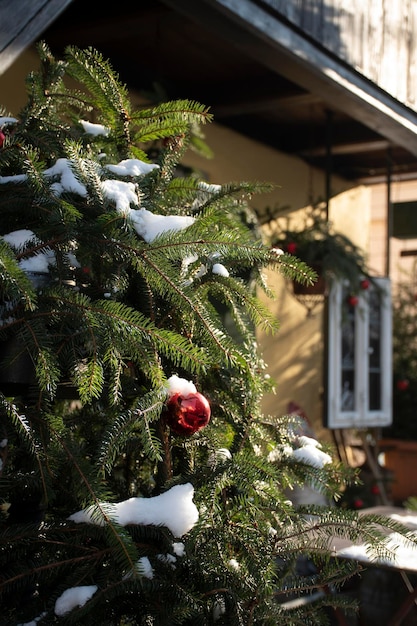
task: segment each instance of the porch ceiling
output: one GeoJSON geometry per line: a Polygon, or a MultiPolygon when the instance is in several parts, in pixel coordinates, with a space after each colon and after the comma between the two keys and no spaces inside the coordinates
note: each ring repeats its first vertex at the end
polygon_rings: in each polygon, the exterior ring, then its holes
{"type": "MultiPolygon", "coordinates": [[[[326,79],[319,67],[320,57],[303,59],[279,42],[274,42],[252,29],[248,21],[234,15],[232,19],[228,0],[143,0],[133,3],[120,3],[121,9],[97,0],[73,0],[61,14],[41,35],[55,53],[60,53],[66,45],[93,46],[109,59],[129,89],[152,90],[156,85],[166,99],[185,98],[197,100],[210,107],[216,122],[281,151],[302,158],[313,166],[330,171],[349,180],[368,183],[386,180],[388,162],[393,180],[417,178],[417,132],[406,127],[409,121],[417,127],[417,113],[400,106],[400,116],[404,116],[405,124],[387,118],[371,104],[349,93],[344,86],[326,79]]],[[[395,107],[398,103],[381,91],[375,94],[395,107]]],[[[257,11],[262,2],[242,3],[234,6],[253,5],[257,11]]],[[[266,23],[266,30],[276,17],[270,14],[266,23]]],[[[375,91],[376,86],[364,85],[375,91]]]]}

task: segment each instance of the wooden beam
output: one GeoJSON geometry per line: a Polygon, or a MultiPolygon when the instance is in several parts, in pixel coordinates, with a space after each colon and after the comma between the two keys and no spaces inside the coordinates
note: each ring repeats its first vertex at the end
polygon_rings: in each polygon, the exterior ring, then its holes
{"type": "Polygon", "coordinates": [[[70,0],[1,0],[0,11],[0,74],[4,73],[17,57],[30,45],[41,36],[46,29],[71,2],[70,0]]]}
{"type": "MultiPolygon", "coordinates": [[[[389,147],[390,142],[386,140],[368,140],[370,141],[357,142],[335,145],[332,146],[332,154],[337,155],[384,151],[389,147]]],[[[298,154],[303,157],[318,157],[326,155],[326,146],[319,146],[311,149],[303,150],[298,154]]]]}
{"type": "MultiPolygon", "coordinates": [[[[355,179],[358,184],[367,184],[371,185],[380,184],[387,184],[387,173],[385,168],[384,171],[379,170],[372,173],[366,176],[360,176],[355,179]]],[[[402,171],[394,172],[392,176],[392,182],[398,182],[413,181],[417,180],[417,171],[413,170],[408,171],[402,171]]]]}
{"type": "Polygon", "coordinates": [[[300,107],[322,102],[321,98],[310,93],[298,93],[300,94],[287,96],[274,96],[259,98],[252,98],[244,101],[240,100],[228,103],[223,103],[219,105],[213,105],[212,109],[216,119],[263,112],[272,110],[273,111],[300,107]]]}
{"type": "MultiPolygon", "coordinates": [[[[82,47],[88,47],[93,40],[96,48],[104,43],[118,43],[122,46],[124,42],[132,38],[136,40],[149,36],[149,32],[156,32],[161,19],[166,27],[176,28],[179,17],[177,13],[169,10],[164,6],[152,5],[144,6],[139,2],[117,12],[112,12],[111,17],[99,13],[92,18],[88,16],[76,26],[77,46],[82,47]]],[[[48,34],[48,43],[59,45],[64,40],[68,40],[69,34],[73,28],[72,23],[68,24],[64,22],[58,27],[54,27],[52,33],[48,34]]],[[[80,17],[82,16],[80,7],[80,17]]]]}

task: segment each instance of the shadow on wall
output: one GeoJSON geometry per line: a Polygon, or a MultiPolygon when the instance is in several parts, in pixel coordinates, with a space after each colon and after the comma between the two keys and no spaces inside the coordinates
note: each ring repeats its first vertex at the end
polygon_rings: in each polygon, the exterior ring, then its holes
{"type": "Polygon", "coordinates": [[[269,394],[263,398],[263,410],[266,414],[282,416],[288,413],[288,405],[292,401],[303,407],[308,416],[312,427],[318,439],[328,438],[328,433],[323,429],[322,416],[323,344],[322,320],[323,306],[321,304],[308,316],[305,308],[293,297],[290,286],[283,277],[272,273],[267,274],[268,283],[278,296],[274,302],[269,302],[269,307],[281,323],[281,328],[273,341],[267,336],[260,334],[258,338],[264,359],[268,366],[268,373],[276,383],[276,394],[269,394]]]}

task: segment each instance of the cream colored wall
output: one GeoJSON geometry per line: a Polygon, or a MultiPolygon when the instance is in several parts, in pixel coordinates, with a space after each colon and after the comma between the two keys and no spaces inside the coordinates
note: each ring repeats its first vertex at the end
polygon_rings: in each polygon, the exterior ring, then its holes
{"type": "MultiPolygon", "coordinates": [[[[293,297],[290,284],[276,273],[268,272],[268,283],[276,295],[276,300],[272,301],[259,294],[281,324],[281,330],[273,340],[262,332],[258,332],[258,339],[265,361],[268,365],[267,373],[276,382],[276,393],[265,396],[262,408],[267,415],[278,416],[287,414],[289,402],[295,402],[304,409],[318,438],[331,440],[331,433],[323,427],[322,411],[324,350],[323,337],[323,305],[318,305],[309,316],[306,308],[293,297]]],[[[223,183],[233,180],[266,180],[281,185],[275,192],[266,196],[254,198],[253,205],[257,207],[288,205],[292,208],[306,207],[310,199],[325,195],[325,179],[323,173],[311,170],[304,162],[255,143],[229,130],[215,124],[205,127],[206,140],[214,152],[215,158],[211,162],[192,156],[188,164],[208,172],[210,181],[216,183],[223,183]]],[[[351,189],[346,181],[334,179],[332,188],[336,193],[329,205],[329,216],[336,229],[346,233],[353,241],[365,249],[368,244],[370,217],[370,190],[363,186],[351,189]]]]}
{"type": "Polygon", "coordinates": [[[258,333],[259,342],[262,348],[264,359],[268,366],[267,373],[276,384],[276,393],[264,396],[263,409],[265,414],[277,417],[287,414],[289,402],[294,402],[300,406],[306,414],[317,436],[323,437],[327,435],[322,429],[322,399],[323,389],[322,384],[324,348],[323,341],[323,305],[320,304],[309,314],[304,306],[297,301],[292,294],[290,283],[275,273],[267,271],[268,284],[275,289],[276,300],[268,303],[268,307],[281,322],[281,327],[274,341],[263,333],[258,333]]]}
{"type": "MultiPolygon", "coordinates": [[[[320,302],[310,313],[292,294],[291,283],[275,273],[268,272],[268,284],[274,289],[277,299],[267,305],[281,322],[281,328],[274,342],[262,332],[257,333],[265,361],[268,365],[268,373],[276,383],[276,393],[265,396],[263,403],[263,411],[268,415],[277,416],[287,414],[290,401],[298,404],[305,412],[314,429],[316,436],[322,439],[330,439],[330,432],[323,427],[322,411],[323,405],[324,330],[323,323],[324,306],[320,302]]],[[[342,232],[365,250],[368,244],[369,228],[371,221],[371,190],[363,185],[346,191],[332,198],[329,207],[329,218],[333,222],[335,230],[342,232]]],[[[299,210],[299,217],[302,224],[303,210],[299,210]]],[[[262,297],[263,301],[267,302],[266,298],[262,297]]]]}
{"type": "MultiPolygon", "coordinates": [[[[214,153],[214,158],[209,161],[194,154],[187,155],[187,161],[189,165],[200,169],[209,175],[210,182],[220,184],[232,181],[265,181],[273,183],[277,186],[276,190],[272,193],[254,197],[252,203],[255,208],[259,208],[289,205],[292,209],[306,206],[311,198],[324,197],[325,193],[325,176],[322,172],[309,167],[300,159],[286,155],[249,139],[216,123],[212,123],[202,128],[207,142],[214,153]]],[[[342,179],[334,178],[333,187],[338,193],[349,187],[349,183],[342,179]]]]}
{"type": "Polygon", "coordinates": [[[26,94],[25,79],[30,72],[38,68],[39,64],[39,59],[34,49],[31,48],[18,57],[16,61],[4,73],[0,75],[0,107],[4,107],[6,113],[17,114],[26,101],[26,94]]]}
{"type": "MultiPolygon", "coordinates": [[[[382,274],[386,274],[385,259],[386,252],[387,212],[387,184],[379,184],[372,187],[371,191],[372,197],[371,207],[372,215],[372,221],[370,231],[370,238],[369,253],[374,267],[382,274]]],[[[417,256],[401,256],[401,252],[417,250],[417,239],[406,239],[390,238],[390,275],[393,285],[400,281],[417,280],[417,275],[415,266],[417,262],[417,256]]],[[[417,201],[417,181],[407,181],[399,182],[393,181],[391,185],[390,198],[393,203],[411,201],[417,201]]]]}
{"type": "MultiPolygon", "coordinates": [[[[281,322],[281,330],[273,341],[270,336],[259,333],[259,343],[268,367],[268,373],[276,383],[276,393],[264,398],[263,408],[267,414],[278,416],[285,414],[290,400],[302,405],[314,427],[318,437],[326,438],[330,435],[322,427],[322,371],[323,365],[322,304],[308,317],[305,308],[295,300],[286,281],[278,274],[269,272],[268,279],[276,294],[276,301],[266,300],[271,310],[281,322]]],[[[190,151],[186,156],[184,163],[205,172],[210,182],[218,184],[234,181],[267,181],[278,185],[274,192],[253,198],[253,207],[260,208],[286,205],[294,209],[307,206],[310,200],[325,196],[326,180],[323,172],[309,168],[304,162],[252,141],[214,122],[202,128],[206,141],[214,153],[214,159],[207,160],[190,151]]],[[[344,229],[350,237],[361,245],[367,243],[369,201],[368,192],[364,187],[350,189],[350,184],[342,179],[334,178],[332,182],[332,190],[335,195],[330,204],[329,215],[338,230],[344,229]]],[[[23,81],[29,70],[38,68],[37,56],[29,49],[0,79],[0,99],[10,113],[17,114],[26,99],[23,81]]]]}
{"type": "Polygon", "coordinates": [[[347,236],[364,251],[368,251],[369,245],[371,218],[371,200],[372,196],[370,188],[362,185],[348,190],[333,197],[330,202],[329,209],[329,219],[333,223],[335,230],[343,233],[347,236]]]}

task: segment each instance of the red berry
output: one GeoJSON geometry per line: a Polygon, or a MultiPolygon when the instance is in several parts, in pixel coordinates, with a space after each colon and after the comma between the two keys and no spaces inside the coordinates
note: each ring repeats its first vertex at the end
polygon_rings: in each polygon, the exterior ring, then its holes
{"type": "Polygon", "coordinates": [[[171,430],[178,435],[192,435],[206,426],[210,419],[211,411],[210,406],[206,398],[198,392],[189,394],[185,396],[178,392],[170,397],[167,403],[167,422],[171,430]]]}
{"type": "Polygon", "coordinates": [[[363,508],[364,504],[363,500],[360,498],[356,498],[353,502],[354,508],[358,509],[363,508]]]}
{"type": "Polygon", "coordinates": [[[368,279],[364,279],[360,281],[360,286],[362,290],[366,290],[368,289],[370,285],[370,281],[368,279]]]}
{"type": "Polygon", "coordinates": [[[380,495],[380,490],[378,485],[373,485],[371,488],[371,493],[374,495],[380,495]]]}
{"type": "Polygon", "coordinates": [[[350,295],[347,300],[349,306],[354,307],[358,305],[359,299],[358,297],[354,295],[350,295]]]}
{"type": "Polygon", "coordinates": [[[297,244],[294,242],[289,242],[286,247],[287,248],[287,252],[291,254],[295,254],[295,253],[297,249],[297,244]]]}
{"type": "Polygon", "coordinates": [[[406,379],[401,379],[399,380],[398,380],[396,385],[398,390],[403,391],[405,391],[409,386],[409,381],[406,379]]]}

